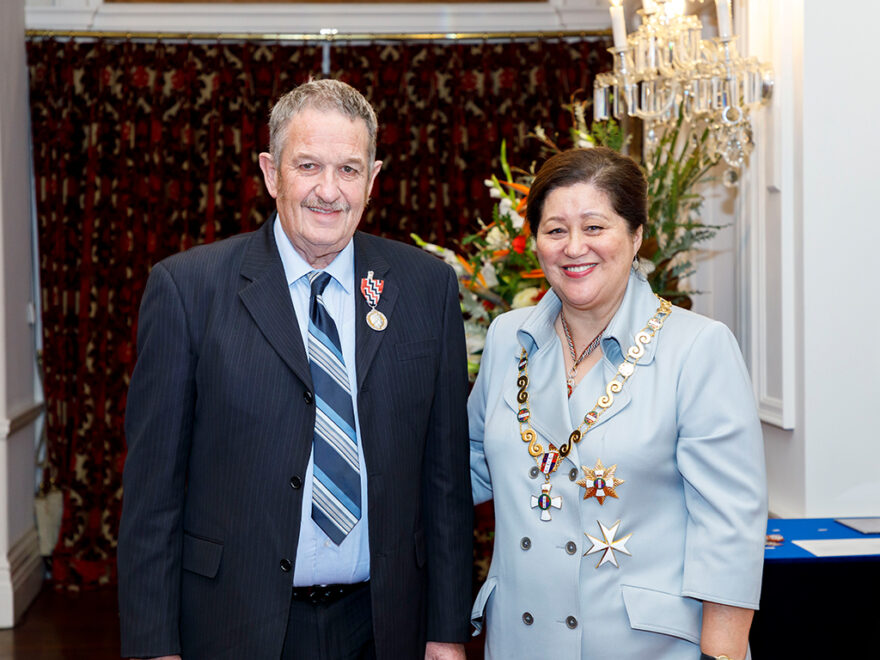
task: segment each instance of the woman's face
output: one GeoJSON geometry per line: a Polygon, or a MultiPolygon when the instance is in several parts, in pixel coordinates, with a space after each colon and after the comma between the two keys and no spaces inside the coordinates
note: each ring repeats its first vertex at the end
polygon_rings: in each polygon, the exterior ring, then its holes
{"type": "Polygon", "coordinates": [[[631,234],[625,220],[615,213],[606,194],[589,183],[579,183],[554,189],[546,197],[536,239],[536,252],[547,279],[564,304],[574,309],[595,311],[603,315],[616,309],[624,295],[631,266],[642,240],[642,228],[631,234]]]}

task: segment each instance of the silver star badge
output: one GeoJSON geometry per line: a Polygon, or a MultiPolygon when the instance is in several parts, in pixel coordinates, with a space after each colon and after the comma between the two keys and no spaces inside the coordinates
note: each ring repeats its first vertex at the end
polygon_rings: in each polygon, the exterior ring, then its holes
{"type": "Polygon", "coordinates": [[[616,550],[630,556],[632,555],[626,548],[626,543],[632,535],[631,533],[620,539],[615,539],[621,521],[619,520],[610,528],[608,528],[598,521],[602,534],[603,540],[598,539],[586,533],[585,534],[593,545],[584,555],[585,556],[599,552],[604,551],[601,559],[595,568],[597,568],[607,562],[619,567],[614,551],[616,550]]]}

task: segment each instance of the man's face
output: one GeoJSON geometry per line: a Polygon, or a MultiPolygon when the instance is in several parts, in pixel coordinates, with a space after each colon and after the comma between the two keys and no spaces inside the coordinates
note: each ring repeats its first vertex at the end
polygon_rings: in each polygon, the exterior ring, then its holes
{"type": "Polygon", "coordinates": [[[275,200],[282,228],[296,250],[315,268],[325,268],[347,244],[353,235],[365,208],[372,185],[381,167],[381,161],[370,162],[368,155],[369,138],[365,122],[360,118],[353,120],[334,110],[321,110],[307,107],[291,118],[277,169],[271,154],[261,153],[259,158],[268,192],[275,200]]]}

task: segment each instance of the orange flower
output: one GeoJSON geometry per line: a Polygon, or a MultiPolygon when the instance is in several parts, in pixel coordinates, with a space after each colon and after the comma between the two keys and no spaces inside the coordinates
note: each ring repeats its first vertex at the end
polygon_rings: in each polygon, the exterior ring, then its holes
{"type": "Polygon", "coordinates": [[[539,268],[531,271],[526,271],[519,274],[524,279],[539,279],[544,278],[543,270],[539,268]]]}
{"type": "Polygon", "coordinates": [[[500,181],[501,184],[513,189],[514,190],[523,194],[524,195],[528,195],[530,191],[529,187],[522,184],[506,181],[500,181]]]}

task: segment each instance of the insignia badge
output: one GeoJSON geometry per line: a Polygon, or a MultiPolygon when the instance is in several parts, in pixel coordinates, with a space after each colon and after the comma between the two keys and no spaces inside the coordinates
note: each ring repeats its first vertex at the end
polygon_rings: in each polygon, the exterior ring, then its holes
{"type": "Polygon", "coordinates": [[[551,444],[550,451],[543,454],[539,462],[539,470],[546,475],[551,474],[558,467],[559,452],[551,444]]]}
{"type": "Polygon", "coordinates": [[[541,521],[551,521],[551,516],[550,507],[560,509],[562,504],[562,496],[550,497],[551,484],[546,483],[541,486],[541,494],[538,496],[531,496],[531,508],[538,508],[541,512],[541,521]]]}
{"type": "Polygon", "coordinates": [[[589,468],[585,466],[580,466],[585,476],[583,479],[577,481],[576,483],[585,488],[584,500],[595,497],[601,506],[604,502],[606,497],[618,498],[615,488],[624,483],[624,480],[619,479],[614,476],[617,466],[616,464],[606,469],[598,458],[594,468],[589,468]]]}
{"type": "Polygon", "coordinates": [[[603,552],[602,556],[596,567],[597,568],[606,563],[610,563],[619,568],[618,562],[614,552],[615,550],[632,557],[625,545],[632,535],[631,533],[620,539],[615,539],[620,523],[620,519],[610,528],[605,527],[602,523],[598,521],[603,538],[601,540],[586,533],[585,534],[592,544],[592,547],[582,556],[585,556],[599,552],[603,552]]]}
{"type": "Polygon", "coordinates": [[[366,318],[367,323],[374,331],[382,331],[387,327],[388,323],[387,319],[384,314],[376,309],[380,299],[384,286],[384,280],[373,278],[374,271],[368,271],[367,277],[361,279],[360,290],[371,310],[367,313],[366,318]]]}

